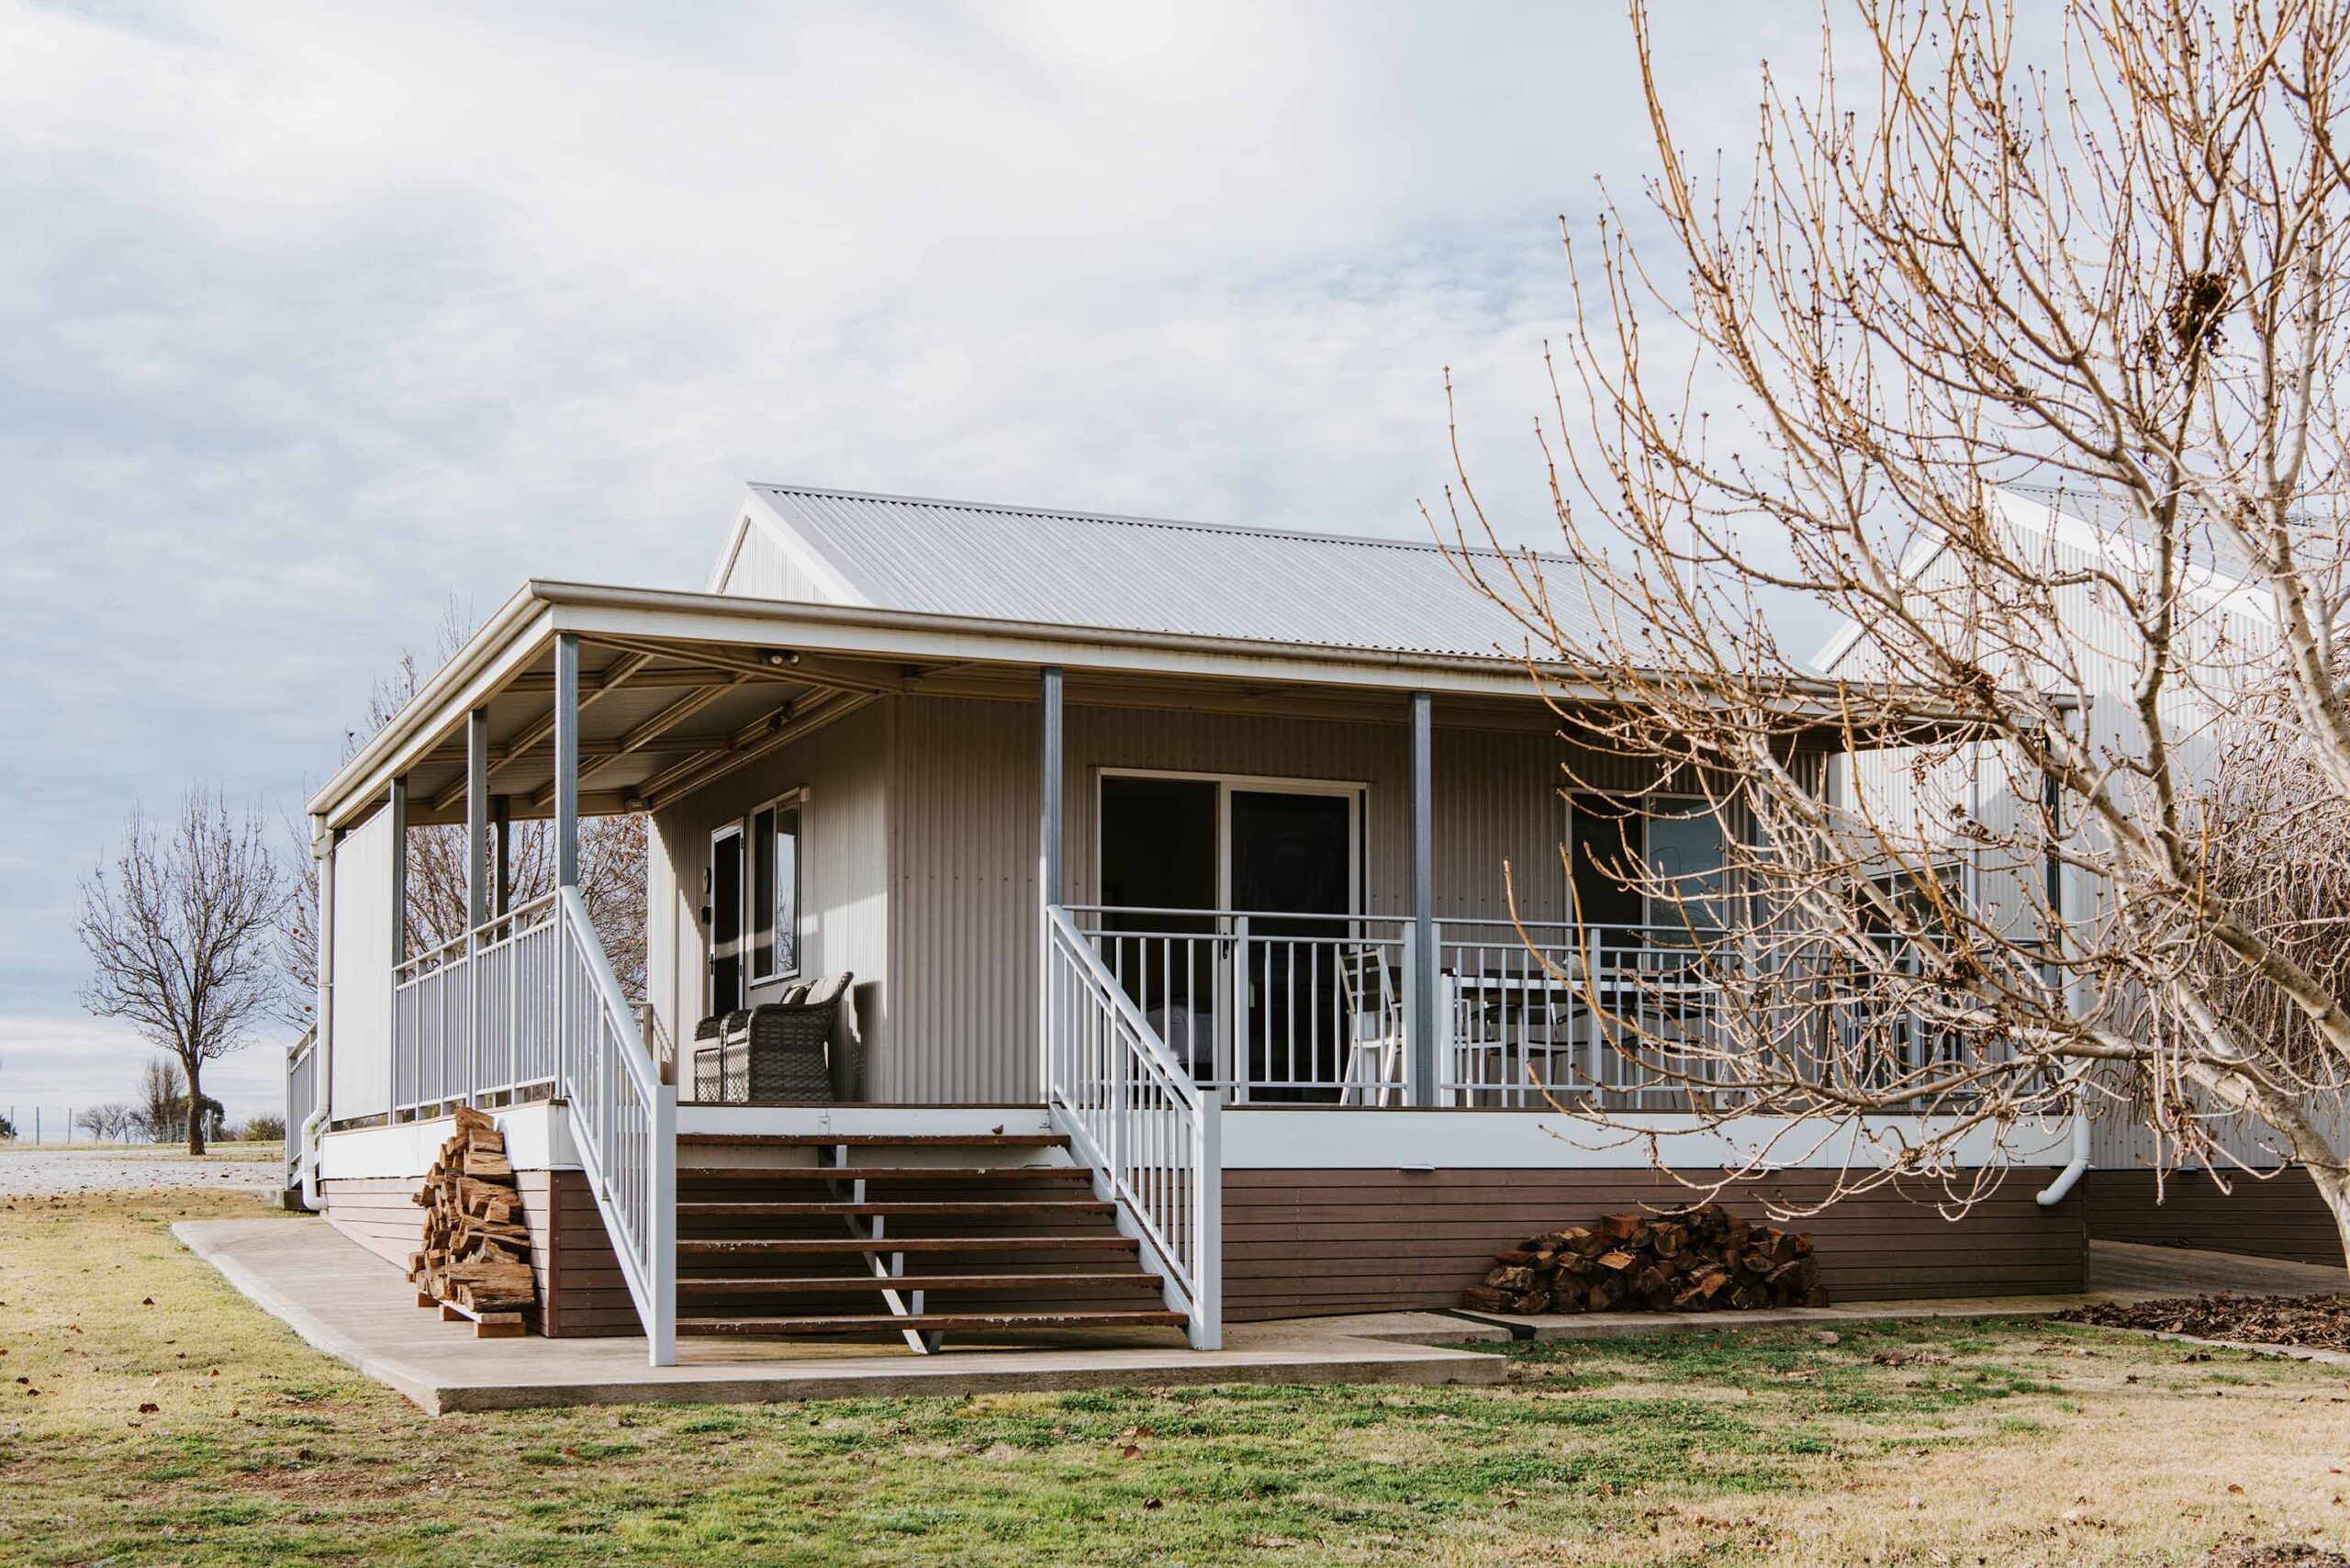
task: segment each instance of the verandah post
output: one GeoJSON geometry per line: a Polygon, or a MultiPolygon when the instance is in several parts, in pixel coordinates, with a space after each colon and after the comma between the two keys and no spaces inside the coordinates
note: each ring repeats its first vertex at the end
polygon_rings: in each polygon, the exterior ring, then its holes
{"type": "Polygon", "coordinates": [[[477,1104],[483,1076],[479,948],[482,930],[488,917],[487,854],[488,809],[487,790],[488,715],[487,709],[476,707],[467,713],[466,825],[467,840],[466,872],[468,905],[465,999],[466,1037],[464,1048],[466,1066],[465,1099],[477,1104]]]}
{"type": "Polygon", "coordinates": [[[400,1109],[400,1061],[404,1044],[411,1051],[420,1049],[420,1014],[410,1009],[414,1025],[405,1044],[400,1037],[399,971],[407,961],[408,852],[407,847],[408,803],[408,778],[403,775],[391,779],[386,811],[391,864],[390,887],[390,961],[394,977],[392,1034],[393,1048],[388,1054],[387,1065],[390,1086],[386,1120],[388,1124],[397,1119],[400,1109]]]}
{"type": "Polygon", "coordinates": [[[1045,666],[1040,672],[1040,750],[1038,904],[1038,958],[1039,1099],[1049,1105],[1051,1095],[1049,1037],[1051,1021],[1046,995],[1051,937],[1050,913],[1063,897],[1064,672],[1060,666],[1045,666]]]}
{"type": "Polygon", "coordinates": [[[1416,691],[1410,695],[1410,827],[1409,896],[1413,942],[1408,955],[1415,967],[1406,1021],[1407,1103],[1427,1107],[1438,1103],[1438,947],[1434,927],[1434,874],[1432,783],[1432,696],[1427,691],[1416,691]]]}

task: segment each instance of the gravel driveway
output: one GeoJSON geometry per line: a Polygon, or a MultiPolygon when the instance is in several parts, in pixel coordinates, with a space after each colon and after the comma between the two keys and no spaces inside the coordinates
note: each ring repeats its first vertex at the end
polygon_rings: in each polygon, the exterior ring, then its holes
{"type": "Polygon", "coordinates": [[[0,1195],[37,1195],[155,1189],[207,1189],[276,1193],[282,1180],[282,1163],[272,1145],[268,1154],[238,1152],[198,1159],[133,1149],[0,1148],[0,1195]]]}

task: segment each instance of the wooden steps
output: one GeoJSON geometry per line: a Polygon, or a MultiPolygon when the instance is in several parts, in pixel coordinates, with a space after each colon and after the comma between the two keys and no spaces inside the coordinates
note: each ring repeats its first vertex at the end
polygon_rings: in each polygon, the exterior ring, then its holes
{"type": "Polygon", "coordinates": [[[777,1337],[904,1331],[999,1331],[1111,1327],[1183,1327],[1187,1320],[1183,1313],[1161,1310],[978,1313],[939,1313],[723,1318],[679,1317],[676,1327],[678,1335],[777,1337]]]}
{"type": "Polygon", "coordinates": [[[679,1184],[755,1185],[766,1182],[842,1182],[853,1180],[896,1182],[953,1182],[1022,1180],[1090,1183],[1091,1173],[1087,1167],[1011,1164],[995,1166],[794,1166],[789,1167],[680,1166],[677,1172],[679,1184]]]}
{"type": "Polygon", "coordinates": [[[680,1238],[677,1245],[679,1257],[822,1256],[872,1252],[1025,1252],[1068,1250],[1139,1250],[1136,1239],[1117,1234],[1019,1236],[979,1233],[940,1236],[893,1236],[878,1240],[848,1237],[835,1238],[680,1238]]]}
{"type": "Polygon", "coordinates": [[[781,1201],[750,1200],[689,1200],[677,1203],[679,1216],[884,1216],[911,1217],[923,1215],[1013,1216],[1043,1215],[1048,1217],[1113,1215],[1116,1206],[1108,1201],[1087,1199],[981,1200],[781,1201]]]}
{"type": "Polygon", "coordinates": [[[1109,1272],[912,1273],[887,1278],[868,1274],[854,1275],[832,1274],[782,1277],[753,1276],[682,1281],[679,1285],[680,1299],[739,1294],[854,1294],[889,1289],[911,1291],[1000,1291],[1032,1288],[1045,1284],[1065,1289],[1140,1287],[1157,1290],[1161,1282],[1158,1275],[1137,1269],[1109,1272]]]}
{"type": "Polygon", "coordinates": [[[1140,1265],[1138,1241],[1117,1231],[1115,1204],[1093,1197],[1091,1170],[1071,1162],[1036,1163],[1038,1154],[1069,1145],[1060,1134],[687,1134],[678,1138],[682,1159],[705,1149],[715,1163],[677,1168],[679,1335],[756,1338],[899,1334],[916,1351],[935,1350],[944,1333],[1162,1330],[1185,1327],[1185,1315],[1165,1307],[1162,1278],[1140,1265]],[[807,1148],[826,1164],[770,1167],[729,1160],[722,1150],[807,1148]],[[952,1164],[915,1163],[945,1150],[952,1164]]]}

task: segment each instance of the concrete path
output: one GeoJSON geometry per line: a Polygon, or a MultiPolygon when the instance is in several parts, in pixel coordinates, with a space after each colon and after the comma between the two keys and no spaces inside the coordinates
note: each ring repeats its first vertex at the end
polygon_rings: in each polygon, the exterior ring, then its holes
{"type": "Polygon", "coordinates": [[[1583,1338],[1799,1327],[1818,1329],[1864,1322],[2047,1315],[2095,1300],[2131,1300],[2230,1290],[2241,1294],[2301,1294],[2342,1290],[2342,1271],[2222,1254],[2105,1242],[2092,1244],[2092,1294],[1849,1303],[1825,1308],[1703,1314],[1617,1313],[1507,1317],[1461,1312],[1408,1312],[1233,1326],[1222,1352],[1194,1353],[1170,1333],[1053,1344],[964,1342],[931,1358],[867,1343],[686,1341],[673,1368],[648,1367],[641,1338],[476,1340],[469,1327],[415,1306],[413,1289],[393,1267],[319,1220],[182,1221],[173,1232],[245,1294],[316,1346],[401,1393],[429,1412],[642,1402],[716,1403],[1231,1383],[1493,1383],[1505,1373],[1499,1357],[1449,1347],[1524,1338],[1583,1338]]]}
{"type": "Polygon", "coordinates": [[[448,1411],[643,1402],[718,1403],[857,1397],[956,1396],[989,1392],[1245,1383],[1491,1383],[1503,1377],[1503,1362],[1490,1354],[1353,1337],[1329,1328],[1287,1323],[1237,1327],[1221,1352],[1195,1353],[1170,1334],[1161,1343],[1064,1347],[968,1343],[927,1358],[868,1344],[686,1342],[675,1367],[650,1368],[642,1338],[475,1339],[470,1327],[414,1305],[414,1290],[395,1268],[318,1220],[182,1221],[173,1233],[244,1294],[293,1327],[303,1338],[437,1414],[448,1411]]]}
{"type": "Polygon", "coordinates": [[[1909,1319],[2006,1317],[2051,1315],[2097,1301],[2132,1301],[2229,1291],[2240,1295],[2295,1295],[2341,1293],[2350,1288],[2350,1278],[2340,1270],[2213,1252],[2098,1241],[2091,1243],[2090,1293],[2058,1295],[1959,1297],[1930,1300],[1852,1301],[1827,1307],[1694,1314],[1628,1312],[1507,1316],[1495,1314],[1408,1312],[1351,1317],[1301,1320],[1297,1327],[1405,1343],[1445,1344],[1516,1338],[1584,1339],[1691,1332],[1717,1333],[1785,1327],[1829,1328],[1844,1324],[1909,1319]]]}

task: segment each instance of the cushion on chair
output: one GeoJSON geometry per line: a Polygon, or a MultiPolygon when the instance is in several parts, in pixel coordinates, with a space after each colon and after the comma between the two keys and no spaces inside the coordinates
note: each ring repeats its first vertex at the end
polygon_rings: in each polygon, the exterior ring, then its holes
{"type": "Polygon", "coordinates": [[[846,970],[822,977],[807,987],[800,1004],[813,1007],[834,1006],[849,988],[853,980],[853,974],[846,970]]]}

